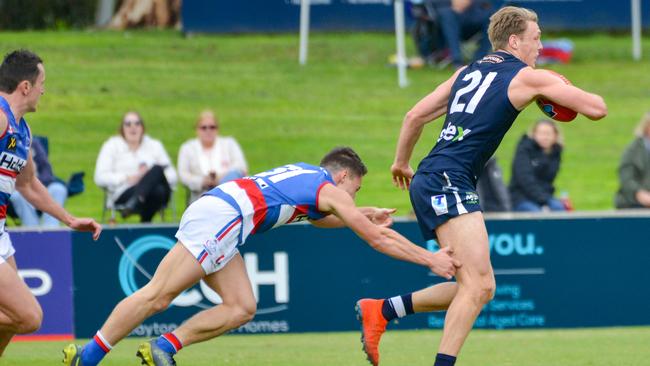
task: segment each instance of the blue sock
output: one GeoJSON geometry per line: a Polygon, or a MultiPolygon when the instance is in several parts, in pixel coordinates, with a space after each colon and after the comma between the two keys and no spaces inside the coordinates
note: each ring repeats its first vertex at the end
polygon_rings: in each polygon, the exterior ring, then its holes
{"type": "Polygon", "coordinates": [[[456,357],[440,353],[438,353],[435,361],[434,366],[454,366],[456,361],[456,357]]]}
{"type": "Polygon", "coordinates": [[[396,318],[400,318],[413,313],[412,293],[407,294],[390,298],[384,300],[382,307],[382,314],[387,321],[390,321],[396,318]]]}
{"type": "Polygon", "coordinates": [[[96,366],[112,348],[112,347],[104,338],[99,331],[98,331],[94,338],[83,347],[81,355],[81,363],[85,366],[96,366]]]}
{"type": "Polygon", "coordinates": [[[156,344],[164,351],[173,355],[177,353],[182,347],[182,344],[178,338],[174,334],[170,332],[162,335],[157,339],[156,344]]]}

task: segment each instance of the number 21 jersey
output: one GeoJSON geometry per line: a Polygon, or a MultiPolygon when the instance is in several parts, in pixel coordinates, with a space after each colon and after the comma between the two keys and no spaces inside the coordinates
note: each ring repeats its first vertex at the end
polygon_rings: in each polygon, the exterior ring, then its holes
{"type": "Polygon", "coordinates": [[[418,172],[425,173],[451,171],[469,175],[475,184],[488,159],[492,156],[519,113],[508,98],[508,88],[511,81],[526,64],[511,54],[504,52],[495,52],[471,64],[460,72],[451,89],[445,122],[436,144],[430,152],[422,161],[418,167],[418,172]]]}

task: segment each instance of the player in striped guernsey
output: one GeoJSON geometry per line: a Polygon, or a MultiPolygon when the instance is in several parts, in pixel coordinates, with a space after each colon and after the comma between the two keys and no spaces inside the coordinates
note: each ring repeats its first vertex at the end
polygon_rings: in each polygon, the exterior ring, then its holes
{"type": "Polygon", "coordinates": [[[369,207],[357,208],[354,203],[355,194],[360,188],[366,168],[357,154],[351,148],[336,148],[324,157],[319,167],[303,163],[290,164],[246,178],[225,183],[208,192],[188,208],[183,216],[176,236],[178,241],[162,261],[149,284],[119,303],[93,340],[83,347],[72,344],[66,347],[64,362],[68,365],[95,366],[113,346],[148,317],[167,308],[175,297],[201,279],[221,296],[224,303],[194,315],[173,332],[139,346],[138,355],[146,365],[174,365],[173,355],[184,346],[214,338],[251,320],[256,312],[256,302],[242,258],[237,249],[249,235],[258,234],[282,225],[306,219],[319,227],[337,227],[348,226],[376,250],[399,259],[426,266],[436,273],[447,278],[453,276],[459,263],[451,258],[449,249],[434,254],[414,244],[388,227],[392,222],[390,215],[395,210],[369,207]]]}
{"type": "Polygon", "coordinates": [[[34,332],[41,326],[42,311],[37,301],[23,281],[18,275],[14,255],[15,251],[12,245],[9,235],[5,230],[6,213],[10,195],[17,190],[36,208],[55,217],[73,229],[93,232],[93,238],[98,239],[102,227],[91,219],[75,218],[68,213],[51,198],[47,190],[36,177],[34,164],[30,152],[31,135],[29,127],[23,117],[26,113],[35,111],[39,100],[44,91],[45,70],[41,59],[31,51],[19,50],[6,55],[0,68],[0,356],[14,334],[22,334],[34,332]]]}

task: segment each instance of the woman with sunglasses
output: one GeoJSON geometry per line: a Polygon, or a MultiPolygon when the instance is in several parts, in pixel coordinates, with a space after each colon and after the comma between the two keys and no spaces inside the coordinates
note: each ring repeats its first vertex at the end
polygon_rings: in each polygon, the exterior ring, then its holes
{"type": "Polygon", "coordinates": [[[246,176],[248,169],[247,164],[240,146],[234,138],[229,136],[218,136],[219,125],[217,119],[211,110],[205,110],[200,113],[196,123],[196,131],[197,137],[187,141],[180,148],[178,159],[179,176],[182,183],[190,189],[190,195],[188,204],[199,198],[202,193],[222,183],[246,176]]]}
{"type": "Polygon", "coordinates": [[[136,213],[140,214],[141,222],[150,222],[155,213],[167,203],[171,194],[171,187],[176,184],[177,176],[170,159],[161,142],[146,135],[144,123],[139,113],[130,110],[123,117],[119,130],[119,135],[112,137],[103,144],[97,159],[94,179],[96,184],[108,191],[107,206],[114,207],[120,211],[123,217],[136,213]]]}

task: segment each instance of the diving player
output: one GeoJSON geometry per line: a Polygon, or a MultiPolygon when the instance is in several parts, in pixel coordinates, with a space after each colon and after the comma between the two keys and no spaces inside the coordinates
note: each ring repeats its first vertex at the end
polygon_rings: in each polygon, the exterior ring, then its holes
{"type": "Polygon", "coordinates": [[[182,218],[176,236],[178,242],[162,260],[151,281],[145,286],[118,304],[102,327],[91,341],[83,347],[73,344],[64,348],[64,364],[76,366],[96,366],[111,348],[151,315],[166,309],[174,298],[201,279],[221,296],[223,303],[194,315],[174,331],[140,345],[137,355],[149,366],[176,365],[172,356],[183,347],[216,337],[251,320],[256,312],[256,303],[243,260],[237,249],[250,235],[258,234],[285,224],[305,219],[320,227],[335,227],[348,226],[375,249],[393,257],[429,267],[434,272],[446,278],[451,278],[460,264],[452,258],[450,248],[434,254],[414,244],[387,226],[392,222],[390,215],[394,210],[374,208],[357,208],[353,202],[367,169],[359,157],[351,148],[335,148],[323,158],[319,167],[303,163],[290,164],[246,178],[224,183],[208,192],[188,207],[182,218]]]}

